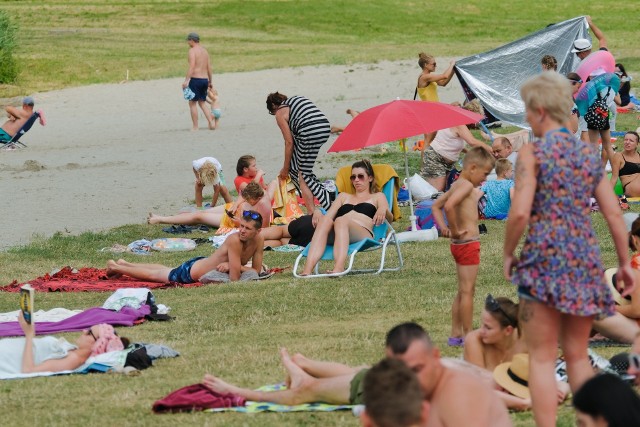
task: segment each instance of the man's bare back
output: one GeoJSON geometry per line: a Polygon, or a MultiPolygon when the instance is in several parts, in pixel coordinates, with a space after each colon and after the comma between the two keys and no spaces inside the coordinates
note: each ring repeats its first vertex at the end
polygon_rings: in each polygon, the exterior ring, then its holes
{"type": "Polygon", "coordinates": [[[504,404],[497,396],[481,379],[470,373],[445,367],[442,375],[430,399],[430,407],[427,425],[431,427],[450,426],[459,425],[496,427],[511,426],[512,424],[504,404]]]}
{"type": "Polygon", "coordinates": [[[199,44],[196,44],[190,48],[189,51],[188,57],[190,65],[193,64],[193,67],[191,68],[190,77],[197,78],[202,78],[211,79],[209,55],[206,49],[199,44]]]}

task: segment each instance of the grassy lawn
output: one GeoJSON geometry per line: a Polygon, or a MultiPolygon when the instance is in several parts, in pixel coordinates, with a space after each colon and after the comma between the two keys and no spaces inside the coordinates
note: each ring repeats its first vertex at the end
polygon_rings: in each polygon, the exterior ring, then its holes
{"type": "Polygon", "coordinates": [[[342,64],[411,58],[424,50],[440,56],[464,56],[488,50],[542,28],[550,23],[562,21],[589,12],[608,38],[611,51],[633,73],[640,68],[639,46],[631,42],[637,34],[633,20],[619,19],[636,11],[635,2],[583,1],[579,10],[570,2],[533,3],[524,1],[477,0],[470,2],[450,2],[386,0],[338,2],[334,0],[280,1],[171,0],[106,2],[99,0],[5,1],[0,5],[20,25],[18,58],[23,68],[17,86],[0,87],[0,98],[70,86],[123,81],[129,71],[129,79],[142,80],[181,76],[186,70],[186,33],[197,30],[212,54],[215,72],[240,71],[317,64],[342,64]]]}
{"type": "MultiPolygon", "coordinates": [[[[128,69],[130,79],[155,79],[183,75],[186,65],[185,34],[196,29],[212,54],[215,72],[251,70],[313,64],[339,64],[414,57],[422,49],[441,56],[462,56],[490,49],[547,25],[588,11],[607,36],[611,50],[632,72],[640,68],[634,20],[619,19],[637,11],[634,2],[584,1],[577,10],[574,4],[486,0],[469,2],[337,1],[96,1],[69,0],[45,1],[0,1],[0,6],[19,23],[21,75],[17,86],[0,87],[0,98],[66,87],[123,80],[128,69]]],[[[3,410],[2,425],[119,425],[358,426],[358,420],[349,413],[259,414],[188,414],[157,416],[151,413],[151,403],[179,387],[198,382],[206,371],[248,388],[284,380],[277,354],[280,345],[315,358],[354,364],[374,363],[381,357],[385,331],[401,321],[414,320],[424,325],[447,357],[460,357],[460,351],[445,346],[449,332],[451,303],[456,290],[454,267],[446,239],[430,242],[402,244],[406,267],[398,273],[349,277],[332,280],[293,280],[290,269],[263,282],[154,291],[157,301],[172,307],[173,322],[148,323],[119,331],[135,341],[167,344],[183,354],[178,359],[162,360],[136,378],[108,374],[7,381],[0,382],[0,406],[3,410]]],[[[0,253],[0,286],[14,279],[25,281],[65,265],[103,267],[112,255],[98,250],[116,243],[125,244],[140,238],[166,237],[160,226],[127,225],[105,232],[68,236],[58,235],[0,253]]],[[[486,293],[515,298],[515,288],[502,278],[502,249],[504,222],[488,221],[488,234],[482,238],[482,260],[475,301],[476,320],[486,293]]],[[[102,305],[109,293],[43,293],[36,296],[37,309],[60,307],[82,309],[102,305]]],[[[176,265],[191,256],[210,254],[211,248],[200,246],[190,254],[156,253],[145,258],[125,253],[126,260],[176,265]]],[[[605,265],[616,265],[612,243],[600,214],[593,214],[592,219],[599,234],[605,265]]],[[[403,176],[403,156],[391,146],[388,154],[370,154],[374,162],[389,162],[403,176]]],[[[296,255],[268,252],[264,260],[269,266],[292,267],[296,255]]],[[[0,313],[17,309],[17,294],[0,293],[0,313]]],[[[574,426],[573,411],[563,404],[558,424],[562,426],[574,426]]],[[[618,116],[619,129],[637,128],[636,114],[618,116]]],[[[511,415],[517,425],[533,425],[530,412],[511,415]]],[[[335,163],[347,164],[360,155],[333,155],[335,163]]],[[[401,231],[408,226],[409,208],[403,208],[404,217],[394,228],[401,231]]],[[[598,352],[607,357],[623,350],[609,347],[598,352]]],[[[411,170],[416,172],[419,158],[411,152],[411,170]]],[[[72,342],[75,334],[62,334],[72,342]]],[[[374,261],[369,253],[362,260],[374,261]]]]}

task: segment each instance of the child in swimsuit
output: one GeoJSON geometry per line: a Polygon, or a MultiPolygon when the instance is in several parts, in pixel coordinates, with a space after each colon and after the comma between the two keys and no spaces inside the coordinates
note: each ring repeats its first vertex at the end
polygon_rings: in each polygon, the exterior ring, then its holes
{"type": "Polygon", "coordinates": [[[448,341],[449,346],[462,346],[464,342],[464,336],[472,330],[473,310],[473,298],[480,260],[480,246],[478,224],[478,194],[476,188],[484,181],[494,167],[495,159],[488,151],[480,147],[474,147],[466,155],[463,161],[463,169],[458,179],[445,194],[437,199],[432,210],[435,222],[441,231],[442,236],[451,238],[451,252],[456,264],[456,269],[458,281],[458,292],[454,300],[452,310],[452,324],[451,335],[448,341]],[[444,211],[448,218],[448,227],[445,222],[444,211]]]}
{"type": "Polygon", "coordinates": [[[206,102],[211,105],[211,113],[214,119],[214,128],[218,127],[219,120],[221,116],[221,111],[218,92],[215,88],[211,87],[208,89],[206,102]]]}

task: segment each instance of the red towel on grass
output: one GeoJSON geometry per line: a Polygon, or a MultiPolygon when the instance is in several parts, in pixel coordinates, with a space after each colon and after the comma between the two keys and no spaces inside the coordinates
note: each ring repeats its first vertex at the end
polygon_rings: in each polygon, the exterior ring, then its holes
{"type": "Polygon", "coordinates": [[[179,389],[154,403],[152,408],[155,413],[198,411],[206,409],[235,407],[240,406],[245,406],[246,401],[242,396],[231,394],[221,394],[211,390],[202,384],[194,384],[179,389]]]}
{"type": "MultiPolygon", "coordinates": [[[[80,268],[75,273],[71,267],[65,267],[53,275],[47,274],[27,282],[39,292],[77,292],[88,291],[99,292],[112,291],[122,288],[146,288],[153,289],[183,287],[198,287],[203,285],[198,282],[190,284],[148,282],[139,280],[125,276],[115,279],[111,279],[107,278],[105,269],[88,268],[80,268]]],[[[25,283],[19,283],[15,280],[7,286],[0,286],[0,291],[13,292],[18,292],[25,283]]]]}

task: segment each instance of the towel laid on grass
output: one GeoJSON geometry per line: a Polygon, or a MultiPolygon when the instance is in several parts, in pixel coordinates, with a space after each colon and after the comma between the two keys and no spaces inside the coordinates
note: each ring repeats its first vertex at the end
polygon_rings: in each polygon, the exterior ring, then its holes
{"type": "MultiPolygon", "coordinates": [[[[102,323],[106,323],[115,326],[132,326],[145,320],[143,318],[151,312],[150,307],[146,304],[137,309],[127,306],[123,307],[120,311],[114,311],[97,307],[86,310],[76,315],[57,322],[43,322],[35,324],[36,334],[41,335],[63,332],[68,332],[81,331],[95,325],[102,323]]],[[[0,336],[4,337],[11,336],[22,336],[23,332],[18,322],[4,322],[0,324],[0,336]]]]}
{"type": "MultiPolygon", "coordinates": [[[[105,269],[89,268],[91,267],[76,269],[67,266],[53,274],[48,274],[26,282],[39,292],[75,292],[90,291],[97,292],[112,291],[122,288],[137,288],[144,287],[152,289],[183,287],[198,287],[203,285],[198,282],[190,284],[167,283],[147,282],[124,276],[117,279],[111,279],[107,278],[105,269]]],[[[20,288],[25,283],[19,283],[15,280],[7,286],[0,286],[0,291],[13,292],[19,292],[20,288]]]]}

